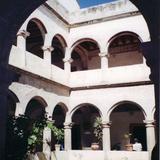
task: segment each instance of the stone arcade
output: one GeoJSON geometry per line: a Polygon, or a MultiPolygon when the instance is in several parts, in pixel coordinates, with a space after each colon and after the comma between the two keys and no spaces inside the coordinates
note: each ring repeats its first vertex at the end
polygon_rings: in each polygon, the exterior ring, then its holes
{"type": "MultiPolygon", "coordinates": [[[[13,81],[9,88],[8,100],[9,104],[9,113],[13,113],[17,116],[20,114],[29,114],[33,116],[44,110],[55,120],[57,126],[65,129],[64,151],[57,152],[58,159],[71,160],[86,159],[105,159],[120,160],[125,159],[143,160],[150,159],[150,155],[155,143],[155,105],[154,84],[149,80],[150,69],[146,64],[146,60],[144,56],[145,50],[142,45],[151,41],[149,31],[145,20],[136,7],[129,1],[123,0],[85,9],[80,9],[76,1],[71,0],[69,4],[65,7],[63,0],[55,1],[50,0],[35,10],[22,25],[18,32],[11,50],[9,58],[9,67],[16,73],[13,81]],[[100,151],[91,151],[90,146],[94,139],[93,130],[93,119],[98,116],[102,117],[103,131],[103,137],[100,151]],[[143,147],[143,151],[138,153],[125,151],[125,142],[124,135],[127,133],[132,133],[132,138],[137,137],[141,142],[143,147]],[[121,151],[113,151],[114,147],[116,143],[121,143],[121,151]]],[[[51,150],[54,150],[54,140],[51,148],[44,139],[42,150],[48,156],[51,150]]],[[[44,130],[44,137],[49,136],[53,138],[48,130],[44,130]]]]}

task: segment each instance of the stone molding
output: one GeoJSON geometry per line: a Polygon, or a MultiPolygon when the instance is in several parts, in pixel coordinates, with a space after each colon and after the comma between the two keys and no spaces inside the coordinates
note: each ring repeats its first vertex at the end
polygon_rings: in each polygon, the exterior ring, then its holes
{"type": "Polygon", "coordinates": [[[73,61],[73,59],[71,58],[68,59],[64,58],[63,61],[65,64],[67,62],[71,64],[73,61]]]}
{"type": "Polygon", "coordinates": [[[105,120],[103,123],[102,121],[102,128],[110,128],[111,124],[111,121],[106,122],[105,120]]]}
{"type": "Polygon", "coordinates": [[[71,129],[73,125],[73,123],[71,122],[65,122],[64,125],[64,129],[71,129]]]}
{"type": "Polygon", "coordinates": [[[31,35],[30,34],[29,32],[24,30],[20,30],[19,32],[18,30],[17,36],[24,36],[22,37],[26,38],[31,35]]]}
{"type": "Polygon", "coordinates": [[[143,121],[146,125],[145,124],[146,128],[150,127],[154,127],[155,120],[145,120],[143,121]]]}
{"type": "Polygon", "coordinates": [[[51,52],[55,49],[51,46],[42,46],[42,50],[44,51],[48,51],[51,52]]]}

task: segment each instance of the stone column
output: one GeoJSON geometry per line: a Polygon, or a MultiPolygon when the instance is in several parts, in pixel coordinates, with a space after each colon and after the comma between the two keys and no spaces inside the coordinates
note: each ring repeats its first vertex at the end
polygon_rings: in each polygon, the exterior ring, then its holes
{"type": "Polygon", "coordinates": [[[71,150],[72,146],[71,148],[71,133],[72,123],[64,123],[64,148],[67,152],[67,150],[71,150]]]}
{"type": "Polygon", "coordinates": [[[24,30],[20,30],[17,34],[17,47],[20,48],[24,51],[26,50],[26,39],[30,34],[30,33],[24,30]]]}
{"type": "Polygon", "coordinates": [[[103,150],[105,151],[109,151],[110,149],[111,144],[110,139],[110,130],[111,122],[102,122],[102,126],[103,130],[102,129],[103,135],[103,140],[102,138],[103,144],[103,150]]]}
{"type": "Polygon", "coordinates": [[[55,49],[51,46],[43,46],[42,48],[44,52],[43,55],[44,53],[44,60],[47,62],[45,63],[51,64],[51,57],[52,51],[55,49]]]}
{"type": "Polygon", "coordinates": [[[146,123],[146,127],[147,141],[147,150],[151,153],[152,150],[155,145],[155,133],[154,120],[144,120],[145,125],[146,123]]]}
{"type": "Polygon", "coordinates": [[[65,58],[63,59],[64,63],[64,69],[67,73],[71,72],[71,64],[73,61],[73,59],[72,58],[66,59],[65,58]]]}
{"type": "Polygon", "coordinates": [[[101,59],[101,69],[107,69],[108,67],[108,62],[107,53],[103,52],[101,53],[99,53],[99,55],[101,59]]]}
{"type": "Polygon", "coordinates": [[[47,127],[45,129],[44,127],[43,136],[43,151],[47,157],[48,160],[50,160],[51,152],[51,129],[47,127]]]}

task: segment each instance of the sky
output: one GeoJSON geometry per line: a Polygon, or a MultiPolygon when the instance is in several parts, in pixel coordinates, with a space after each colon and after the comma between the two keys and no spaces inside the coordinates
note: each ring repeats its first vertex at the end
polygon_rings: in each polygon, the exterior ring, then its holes
{"type": "Polygon", "coordinates": [[[114,1],[116,0],[77,0],[78,4],[79,2],[80,8],[84,8],[97,5],[100,4],[102,4],[114,1]]]}

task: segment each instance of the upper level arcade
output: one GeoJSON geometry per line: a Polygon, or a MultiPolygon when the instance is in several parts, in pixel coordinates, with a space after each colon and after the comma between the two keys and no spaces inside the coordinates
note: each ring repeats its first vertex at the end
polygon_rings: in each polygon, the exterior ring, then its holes
{"type": "Polygon", "coordinates": [[[112,85],[126,83],[124,84],[133,83],[139,83],[149,81],[150,69],[147,67],[145,59],[143,56],[142,44],[145,42],[150,41],[149,31],[146,23],[143,17],[133,5],[128,1],[115,1],[115,2],[91,8],[74,11],[75,12],[74,19],[77,15],[76,21],[74,21],[72,12],[66,11],[66,17],[64,17],[62,11],[57,9],[56,13],[49,10],[45,5],[53,6],[48,2],[40,7],[30,15],[17,34],[17,41],[16,46],[13,46],[11,52],[9,62],[10,65],[20,71],[27,72],[39,77],[50,80],[69,87],[69,88],[97,86],[102,85],[112,85]],[[83,20],[84,12],[88,12],[86,19],[83,20]]]}

